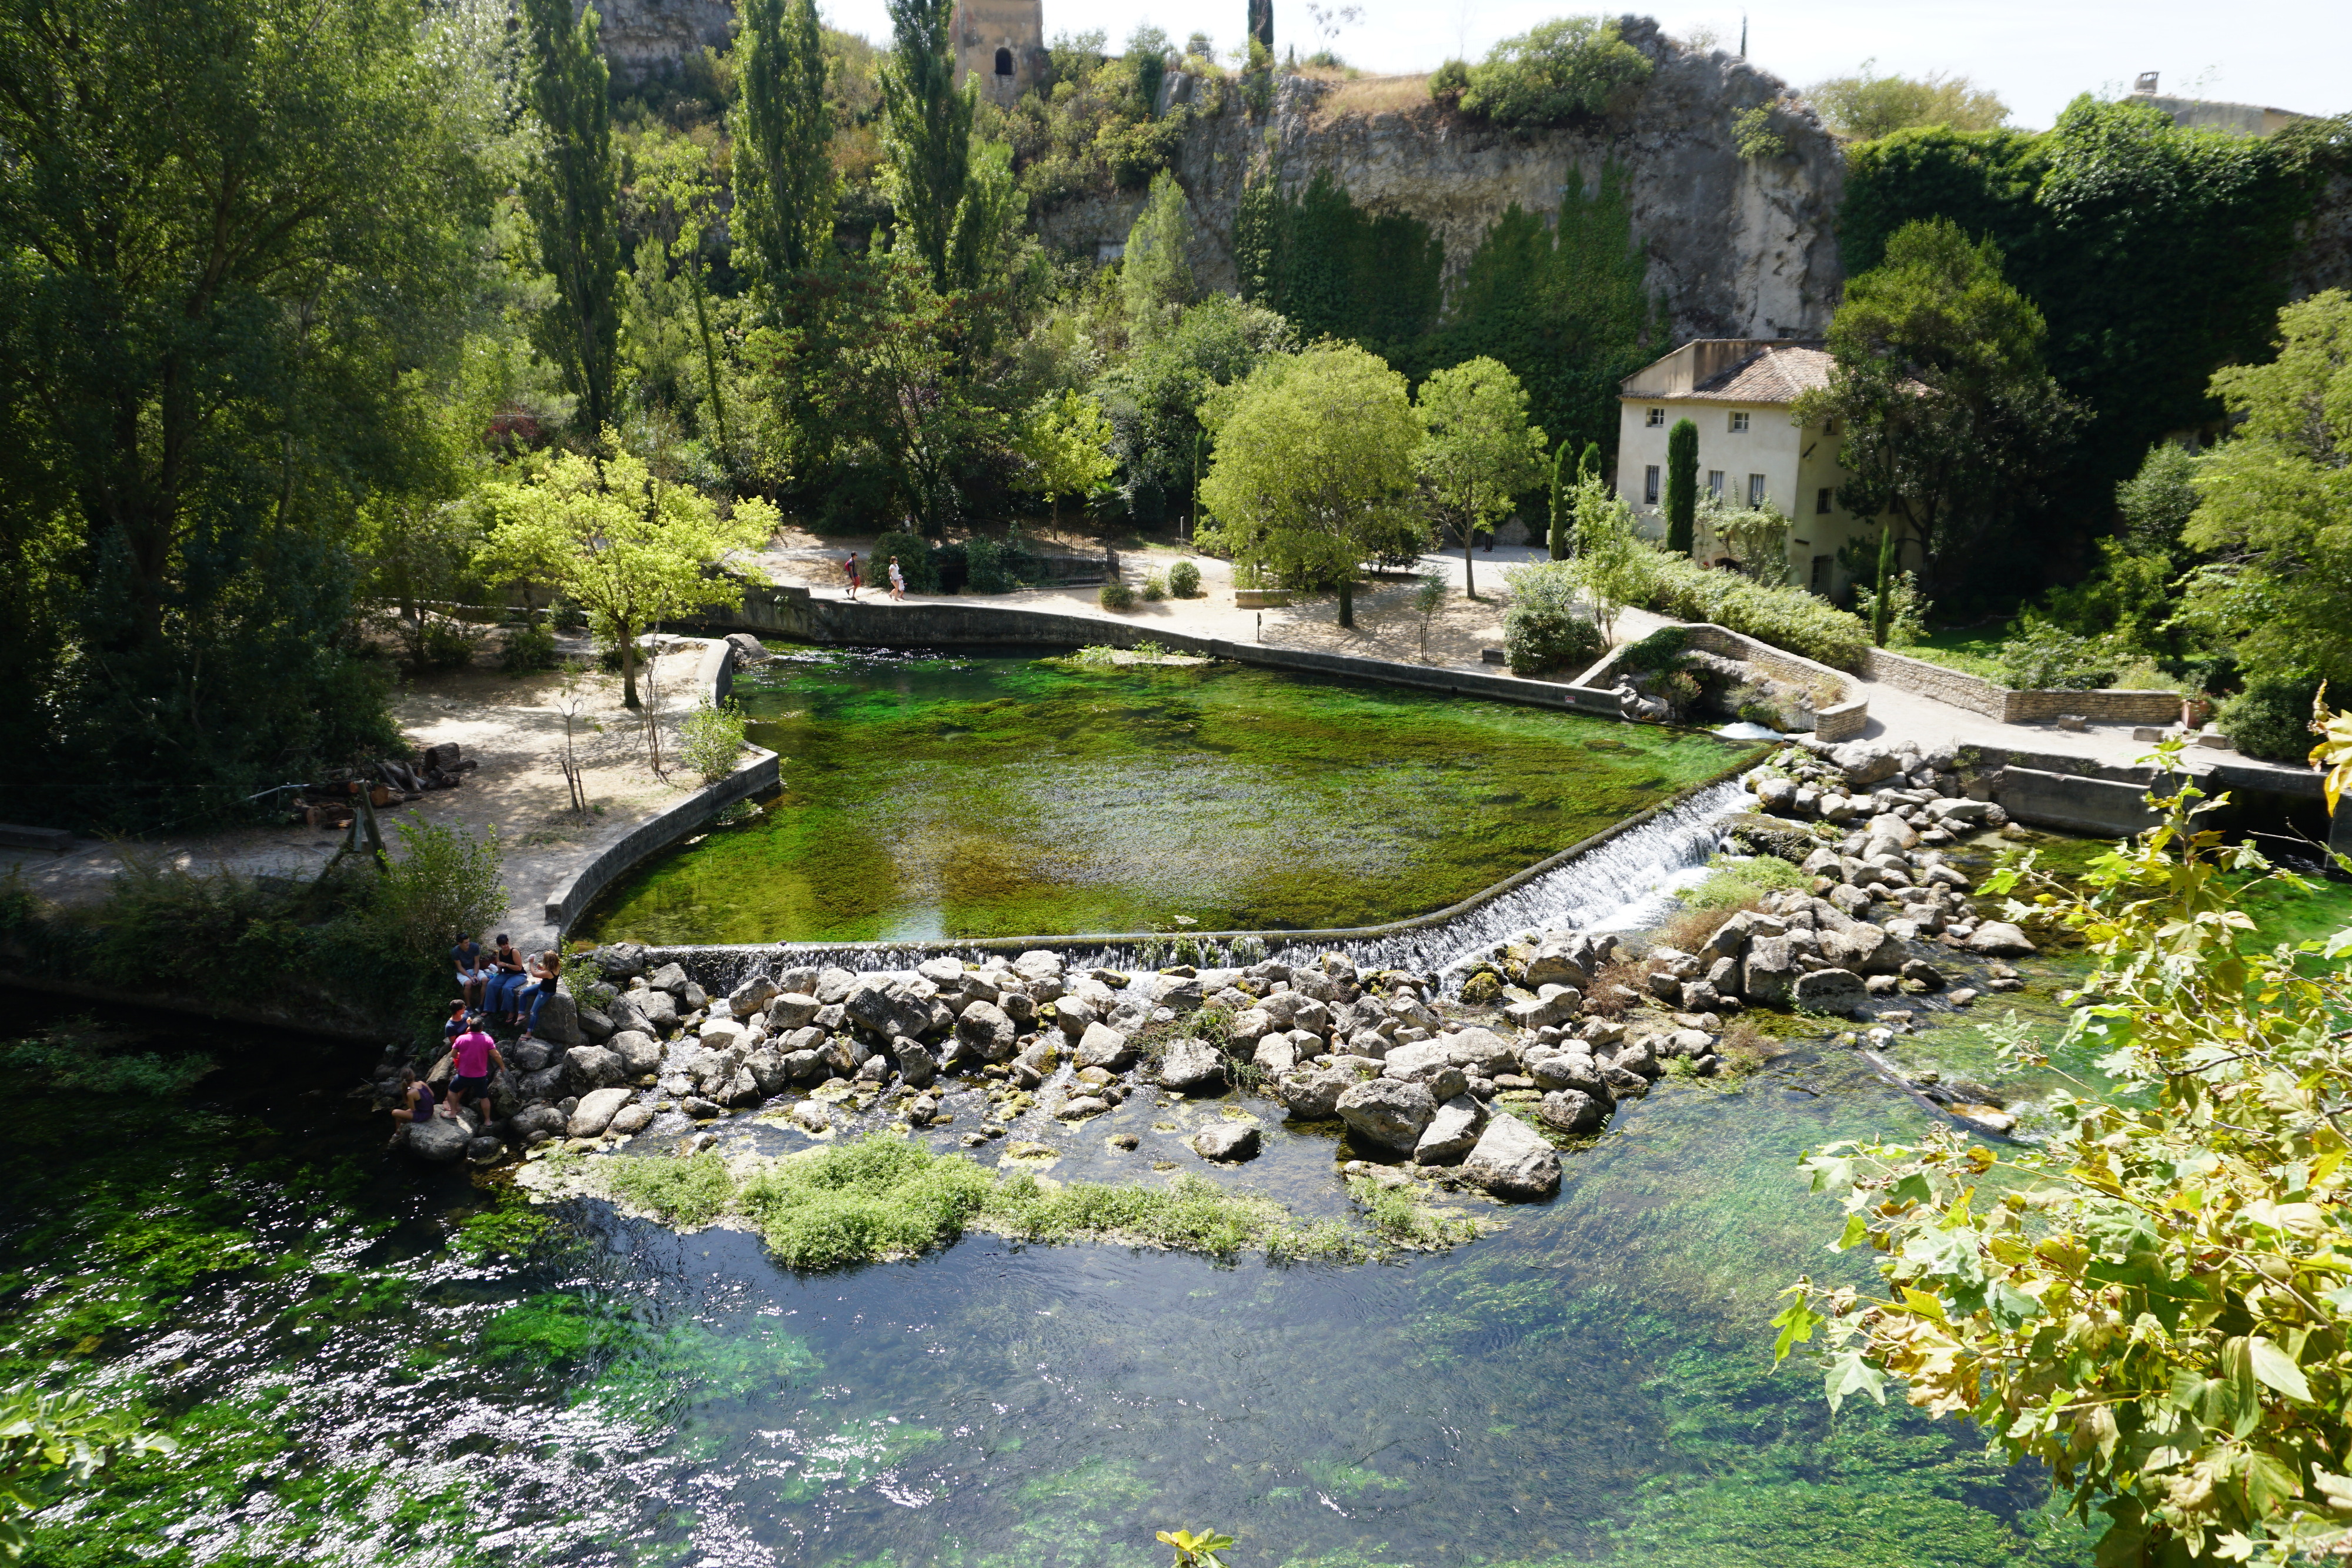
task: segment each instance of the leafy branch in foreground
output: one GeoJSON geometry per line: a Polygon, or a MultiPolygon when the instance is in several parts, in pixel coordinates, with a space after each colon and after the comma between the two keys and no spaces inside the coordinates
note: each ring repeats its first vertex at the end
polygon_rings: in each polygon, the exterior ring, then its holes
{"type": "Polygon", "coordinates": [[[12,1561],[22,1557],[29,1542],[21,1521],[58,1500],[47,1491],[59,1479],[71,1487],[84,1485],[116,1459],[144,1453],[170,1454],[176,1447],[172,1437],[142,1432],[128,1412],[97,1410],[77,1395],[40,1392],[26,1385],[0,1393],[0,1553],[12,1561]]]}
{"type": "MultiPolygon", "coordinates": [[[[2352,1548],[2352,1167],[2351,930],[2321,943],[2257,951],[2231,874],[2270,870],[2251,846],[2227,847],[2196,821],[2222,803],[2182,787],[2155,828],[2097,860],[2074,889],[2022,862],[1988,880],[1989,892],[2030,894],[2010,914],[2042,913],[2082,933],[2101,968],[2075,1002],[2065,1037],[2112,1048],[2097,1066],[2130,1092],[2128,1103],[2061,1095],[2051,1107],[2058,1130],[2046,1145],[1995,1148],[1944,1128],[1915,1146],[1843,1142],[1806,1156],[1815,1189],[1842,1196],[1848,1217],[1839,1248],[1873,1247],[1888,1294],[1799,1282],[1789,1290],[1775,1358],[1811,1343],[1822,1353],[1831,1406],[1857,1392],[1883,1403],[1890,1378],[1929,1415],[1969,1417],[2013,1459],[2042,1461],[2082,1517],[2109,1517],[2096,1561],[2103,1565],[2298,1560],[2352,1548]]],[[[2046,1067],[2048,1056],[2018,1030],[2000,1042],[2011,1060],[2046,1067]]]]}

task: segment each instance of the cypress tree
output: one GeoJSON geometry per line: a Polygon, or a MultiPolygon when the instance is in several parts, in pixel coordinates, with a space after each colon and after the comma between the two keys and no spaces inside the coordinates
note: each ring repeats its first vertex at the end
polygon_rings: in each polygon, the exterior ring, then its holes
{"type": "Polygon", "coordinates": [[[1890,627],[1891,596],[1889,591],[1893,577],[1895,556],[1895,527],[1890,523],[1882,529],[1877,565],[1877,585],[1876,602],[1873,617],[1873,632],[1874,645],[1885,647],[1890,627]]]}
{"type": "Polygon", "coordinates": [[[621,256],[617,215],[617,181],[610,132],[607,67],[597,47],[598,16],[589,7],[574,22],[568,0],[524,0],[534,62],[531,99],[547,134],[524,183],[524,200],[538,237],[543,265],[553,278],[557,298],[531,324],[533,345],[557,365],[566,385],[578,401],[575,422],[593,435],[608,423],[614,411],[621,256]]]}
{"type": "Polygon", "coordinates": [[[1550,465],[1549,551],[1551,560],[1566,560],[1570,554],[1570,519],[1565,487],[1564,465],[1570,444],[1563,440],[1556,450],[1550,465]]]}
{"type": "Polygon", "coordinates": [[[1686,559],[1693,550],[1699,434],[1694,422],[1684,418],[1675,424],[1668,436],[1664,501],[1668,527],[1666,545],[1668,552],[1686,559]]]}
{"type": "Polygon", "coordinates": [[[1598,477],[1601,474],[1602,464],[1601,447],[1597,441],[1588,442],[1580,457],[1578,466],[1578,476],[1580,480],[1588,476],[1598,477]]]}
{"type": "Polygon", "coordinates": [[[735,222],[752,271],[773,291],[789,277],[814,266],[829,247],[839,183],[829,154],[834,126],[825,99],[826,69],[817,14],[812,0],[744,0],[740,99],[735,115],[735,222]]]}

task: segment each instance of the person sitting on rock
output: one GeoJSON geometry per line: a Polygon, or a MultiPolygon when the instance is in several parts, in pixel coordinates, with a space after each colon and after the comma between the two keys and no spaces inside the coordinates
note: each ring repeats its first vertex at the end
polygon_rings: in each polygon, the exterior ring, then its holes
{"type": "Polygon", "coordinates": [[[448,1101],[453,1113],[465,1110],[467,1097],[480,1095],[483,1103],[479,1114],[484,1121],[489,1120],[488,1086],[492,1075],[506,1066],[492,1037],[481,1027],[482,1021],[478,1014],[468,1021],[473,1026],[457,1038],[452,1046],[452,1076],[448,1087],[448,1101]]]}
{"type": "Polygon", "coordinates": [[[430,1121],[436,1113],[436,1098],[430,1084],[420,1079],[413,1066],[405,1066],[402,1072],[402,1103],[389,1113],[395,1124],[394,1137],[396,1141],[411,1124],[430,1121]]]}
{"type": "Polygon", "coordinates": [[[458,998],[451,1001],[449,1017],[445,1020],[444,1030],[445,1045],[450,1044],[466,1029],[470,1013],[466,999],[458,998]]]}
{"type": "Polygon", "coordinates": [[[482,1013],[487,1019],[508,1024],[516,1023],[517,993],[529,977],[523,958],[513,946],[508,934],[498,934],[489,962],[492,972],[485,992],[482,1013]]]}
{"type": "MultiPolygon", "coordinates": [[[[555,994],[562,971],[562,959],[559,952],[551,948],[543,952],[530,962],[530,974],[538,983],[526,993],[530,998],[521,1040],[531,1040],[541,1010],[548,999],[555,994]]],[[[518,997],[518,1007],[522,1004],[518,997]]]]}
{"type": "Polygon", "coordinates": [[[478,1008],[483,1005],[482,990],[490,974],[480,943],[470,936],[462,936],[450,952],[464,1000],[468,1005],[478,1008]]]}

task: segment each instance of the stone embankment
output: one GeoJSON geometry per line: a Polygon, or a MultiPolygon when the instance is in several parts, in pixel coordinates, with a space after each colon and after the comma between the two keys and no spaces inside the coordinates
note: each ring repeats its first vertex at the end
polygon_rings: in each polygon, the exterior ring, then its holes
{"type": "MultiPolygon", "coordinates": [[[[988,1111],[961,1136],[977,1148],[1033,1111],[1075,1125],[1140,1093],[1181,1097],[1254,1091],[1276,1101],[1294,1123],[1344,1126],[1378,1172],[1402,1164],[1504,1198],[1541,1198],[1558,1188],[1558,1140],[1598,1133],[1619,1104],[1671,1071],[1706,1077],[1725,1069],[1724,1037],[1751,1006],[1863,1018],[1887,1030],[1909,1027],[1908,996],[1948,989],[1945,964],[2021,956],[2035,946],[2014,925],[1979,919],[1968,904],[1969,877],[1945,861],[1943,847],[2006,820],[2000,805],[1967,798],[1951,756],[1853,744],[1788,749],[1748,778],[1759,808],[1726,821],[1729,842],[1798,863],[1814,881],[1712,925],[1690,952],[1657,946],[1639,954],[1606,934],[1531,931],[1466,971],[1456,997],[1434,975],[1361,970],[1336,954],[1287,953],[1242,967],[1083,970],[1049,948],[976,962],[940,956],[906,973],[778,966],[712,996],[677,962],[651,967],[643,947],[611,946],[573,965],[581,992],[562,991],[541,1017],[541,1041],[508,1046],[485,1120],[444,1120],[408,1131],[411,1151],[428,1160],[492,1163],[561,1139],[587,1147],[630,1136],[680,1137],[741,1112],[822,1136],[875,1111],[909,1130],[951,1126],[944,1103],[959,1076],[986,1090],[988,1111]]],[[[1192,1148],[1202,1159],[1230,1164],[1258,1153],[1256,1127],[1244,1122],[1198,1134],[1192,1148]]],[[[2015,988],[2015,972],[1995,963],[1986,988],[2015,988]]],[[[390,1101],[399,1061],[388,1057],[380,1086],[390,1101]]],[[[1972,1111],[2000,1127],[1997,1103],[1972,1111]]],[[[1977,992],[1962,988],[1945,999],[1964,1007],[1977,992]]]]}

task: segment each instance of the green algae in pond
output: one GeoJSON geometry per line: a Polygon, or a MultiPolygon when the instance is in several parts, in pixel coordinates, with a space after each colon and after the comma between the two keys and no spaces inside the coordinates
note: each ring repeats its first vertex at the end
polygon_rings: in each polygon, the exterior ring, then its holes
{"type": "Polygon", "coordinates": [[[1235,665],[1090,671],[1019,658],[829,657],[778,660],[738,682],[755,742],[780,753],[785,792],[752,824],[716,831],[625,878],[588,917],[585,935],[658,943],[920,938],[1169,928],[1186,918],[1202,929],[1313,928],[1380,923],[1437,910],[1739,761],[1747,749],[1706,737],[1499,704],[1235,665]]]}

